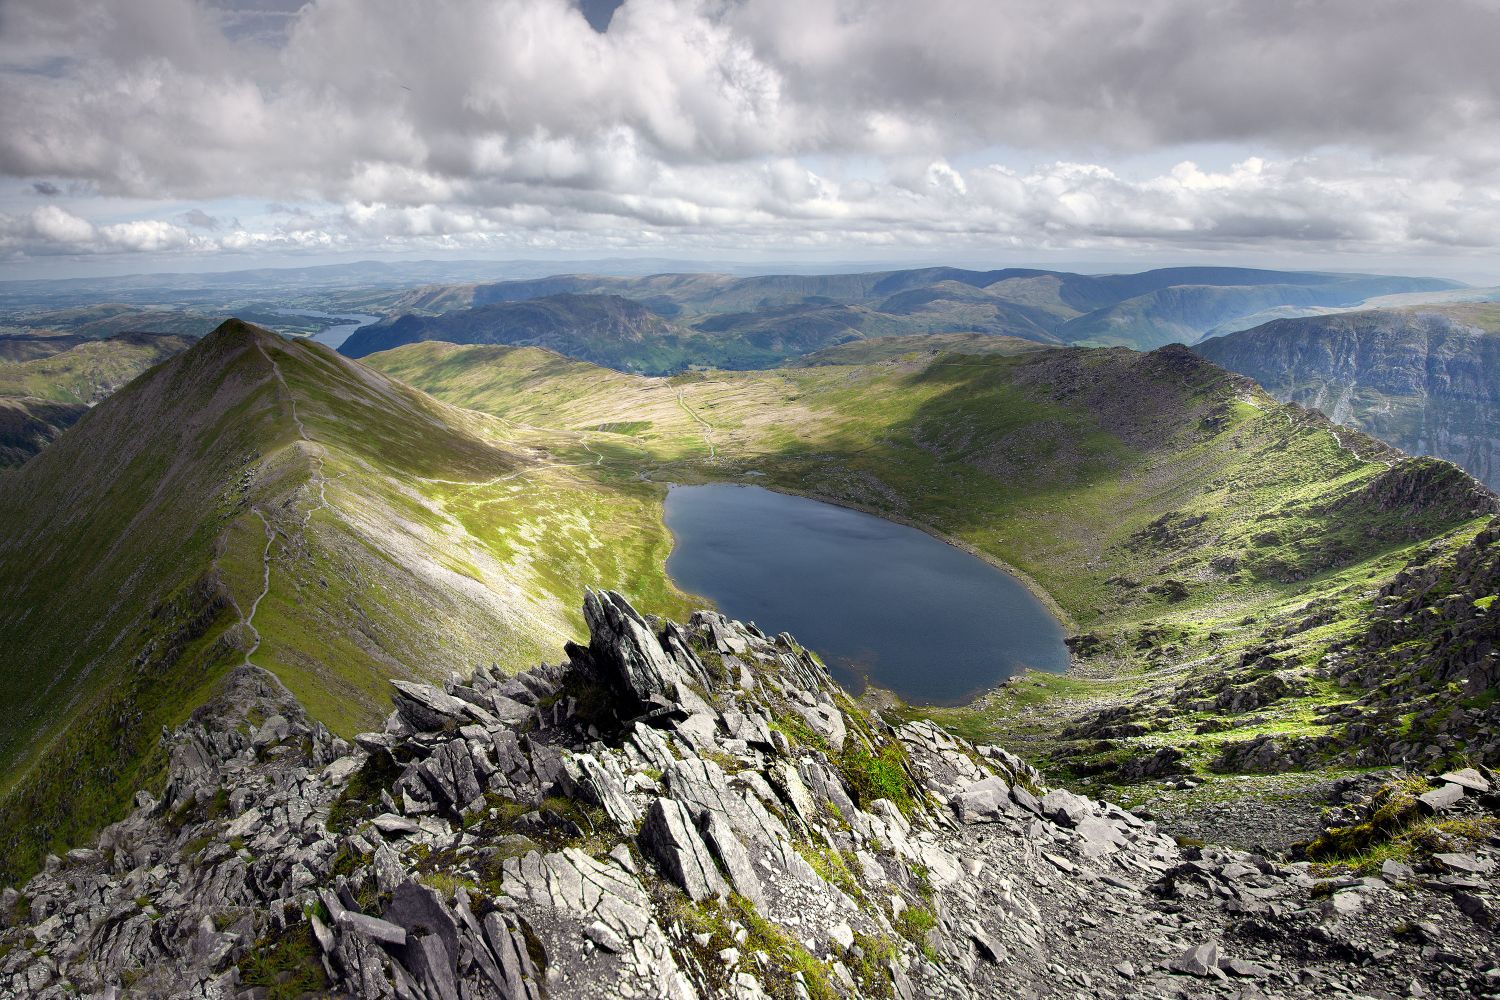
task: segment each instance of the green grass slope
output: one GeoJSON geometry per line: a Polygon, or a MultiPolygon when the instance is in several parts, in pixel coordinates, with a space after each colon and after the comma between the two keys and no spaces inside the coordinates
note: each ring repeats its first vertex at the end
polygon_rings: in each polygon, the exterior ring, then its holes
{"type": "MultiPolygon", "coordinates": [[[[625,376],[540,352],[425,344],[373,356],[370,363],[452,402],[545,427],[591,430],[618,440],[609,461],[660,481],[738,480],[839,502],[918,524],[1019,572],[1049,598],[1077,635],[1078,666],[1068,677],[1028,677],[969,709],[933,713],[976,734],[1055,746],[1066,726],[1087,714],[1234,669],[1246,652],[1309,616],[1308,601],[1325,594],[1338,628],[1353,628],[1379,614],[1370,596],[1425,551],[1456,548],[1475,536],[1495,507],[1494,497],[1449,465],[1405,458],[1364,435],[1336,427],[1319,413],[1279,403],[1257,386],[1174,346],[1143,355],[1123,349],[1040,349],[1005,356],[911,351],[878,358],[764,372],[711,372],[664,379],[625,376]]],[[[1313,705],[1326,703],[1330,684],[1320,681],[1263,705],[1257,723],[1201,734],[1172,730],[1200,767],[1219,757],[1223,744],[1312,725],[1313,705]]]]}
{"type": "Polygon", "coordinates": [[[28,396],[61,402],[91,404],[100,401],[147,369],[186,349],[192,342],[191,338],[169,334],[126,333],[103,339],[82,342],[49,356],[12,362],[0,361],[0,397],[28,396]]]}
{"type": "Polygon", "coordinates": [[[491,659],[521,663],[558,656],[564,641],[577,634],[582,587],[597,581],[624,589],[652,610],[681,615],[688,602],[665,584],[662,566],[669,544],[653,489],[604,470],[587,434],[543,434],[440,402],[327,350],[231,321],[190,350],[149,371],[95,408],[40,455],[0,482],[0,700],[11,709],[0,722],[0,842],[6,855],[0,880],[28,871],[47,847],[71,843],[117,814],[136,788],[150,787],[158,767],[156,733],[200,704],[227,669],[247,659],[274,672],[317,718],[344,735],[377,723],[387,710],[388,677],[439,678],[491,659]]]}

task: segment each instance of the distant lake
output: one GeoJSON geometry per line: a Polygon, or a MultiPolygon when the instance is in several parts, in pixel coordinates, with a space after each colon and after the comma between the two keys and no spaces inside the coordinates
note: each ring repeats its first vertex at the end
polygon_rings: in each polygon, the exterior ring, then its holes
{"type": "Polygon", "coordinates": [[[348,321],[344,323],[330,326],[309,338],[336,350],[360,327],[378,320],[377,316],[361,314],[335,314],[313,310],[281,308],[273,310],[280,314],[322,319],[335,319],[348,321]]]}
{"type": "Polygon", "coordinates": [[[910,527],[841,507],[750,486],[715,484],[671,487],[665,503],[665,518],[675,542],[666,570],[679,588],[712,599],[725,615],[756,624],[771,635],[785,630],[821,656],[838,680],[856,693],[867,679],[913,703],[958,704],[1028,667],[1058,673],[1070,663],[1061,625],[1032,593],[1013,577],[978,558],[910,527]]]}

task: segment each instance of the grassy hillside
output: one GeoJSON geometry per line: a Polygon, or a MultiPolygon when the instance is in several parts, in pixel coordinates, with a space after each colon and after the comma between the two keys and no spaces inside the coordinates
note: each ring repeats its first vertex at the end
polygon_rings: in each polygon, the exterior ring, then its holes
{"type": "MultiPolygon", "coordinates": [[[[343,734],[375,723],[385,710],[386,677],[441,677],[481,660],[515,664],[551,658],[582,626],[575,613],[583,585],[620,588],[643,610],[681,616],[693,602],[665,579],[664,483],[733,479],[832,500],[919,524],[1023,575],[1074,630],[1081,668],[1065,678],[1029,678],[972,709],[937,713],[952,725],[1022,740],[1040,737],[1081,774],[1104,755],[1117,764],[1164,745],[1156,723],[1101,737],[1090,711],[1152,704],[1241,669],[1253,651],[1312,615],[1320,622],[1293,634],[1324,640],[1323,624],[1347,637],[1374,613],[1374,594],[1419,555],[1458,551],[1477,534],[1495,499],[1444,463],[1412,462],[1174,346],[1144,355],[1121,349],[1038,348],[996,338],[999,354],[842,346],[806,368],[633,377],[534,348],[415,343],[357,362],[233,322],[107,399],[31,463],[1,481],[0,636],[0,699],[16,708],[0,721],[0,835],[10,876],[115,815],[133,791],[158,779],[155,733],[199,704],[228,667],[247,658],[275,673],[317,718],[343,734]]],[[[1227,729],[1165,730],[1194,769],[1236,768],[1234,746],[1329,725],[1314,709],[1339,702],[1333,680],[1317,676],[1313,646],[1290,666],[1299,680],[1227,729]]]]}
{"type": "Polygon", "coordinates": [[[890,361],[757,372],[718,372],[661,379],[626,376],[540,352],[427,344],[372,356],[370,364],[452,402],[544,426],[610,429],[664,478],[744,476],[913,518],[1031,573],[1080,622],[1129,618],[1169,608],[1177,613],[1233,595],[1242,601],[1246,574],[1207,572],[1191,583],[1189,601],[1146,597],[1145,587],[1166,577],[1149,546],[1134,554],[1124,543],[1164,514],[1208,517],[1195,533],[1220,535],[1222,549],[1254,567],[1253,581],[1271,587],[1345,561],[1372,545],[1334,543],[1342,528],[1295,514],[1311,497],[1327,503],[1387,468],[1344,447],[1319,416],[1281,406],[1264,393],[1177,347],[1142,356],[1125,350],[1037,350],[1011,356],[905,353],[890,361]],[[1141,594],[1125,595],[1104,580],[1127,572],[1139,575],[1141,594]],[[1272,546],[1261,523],[1289,520],[1272,546]]]}
{"type": "MultiPolygon", "coordinates": [[[[837,364],[839,348],[819,366],[763,372],[717,372],[663,379],[626,376],[540,352],[423,344],[371,357],[370,363],[447,400],[539,426],[594,430],[617,439],[619,462],[659,481],[739,480],[828,499],[919,524],[1020,572],[1051,599],[1077,635],[1078,670],[1066,677],[1031,677],[1009,686],[975,709],[933,713],[974,733],[1056,745],[1061,730],[1089,713],[1234,668],[1246,651],[1308,616],[1308,602],[1324,592],[1344,632],[1375,614],[1370,595],[1412,560],[1434,549],[1453,549],[1477,534],[1495,500],[1452,467],[1405,460],[1370,438],[1335,427],[1318,413],[1280,404],[1259,388],[1176,347],[1143,355],[1124,350],[1039,349],[1006,356],[911,351],[859,364],[837,364]]],[[[1338,700],[1323,680],[1261,705],[1256,721],[1209,733],[1171,732],[1201,769],[1220,754],[1222,745],[1312,726],[1312,706],[1338,700]]],[[[1310,675],[1320,654],[1311,647],[1296,668],[1310,675]]],[[[1114,747],[1122,762],[1139,754],[1127,741],[1114,747]]],[[[1142,749],[1163,745],[1139,732],[1142,749]]]]}
{"type": "Polygon", "coordinates": [[[1045,345],[1032,340],[994,335],[971,334],[935,334],[890,336],[849,342],[804,355],[788,363],[786,367],[807,367],[831,364],[840,365],[858,365],[879,362],[910,361],[924,355],[930,359],[945,353],[974,355],[1027,353],[1046,349],[1045,345]]]}
{"type": "Polygon", "coordinates": [[[167,334],[121,334],[107,339],[83,341],[56,354],[14,362],[0,361],[0,396],[29,396],[61,402],[92,404],[103,399],[147,369],[185,349],[193,342],[190,338],[167,334]]]}
{"type": "Polygon", "coordinates": [[[247,658],[274,672],[318,719],[344,735],[377,724],[387,710],[388,677],[444,677],[480,662],[522,663],[559,656],[563,640],[578,634],[582,586],[596,582],[628,591],[646,608],[681,615],[688,603],[665,583],[661,568],[669,545],[654,490],[596,465],[605,455],[586,434],[547,435],[443,404],[320,347],[233,323],[111,396],[29,464],[0,481],[0,611],[0,700],[12,709],[0,721],[0,843],[6,847],[5,875],[29,869],[41,848],[70,843],[116,814],[136,788],[150,786],[158,765],[155,734],[200,703],[227,668],[247,658]]]}

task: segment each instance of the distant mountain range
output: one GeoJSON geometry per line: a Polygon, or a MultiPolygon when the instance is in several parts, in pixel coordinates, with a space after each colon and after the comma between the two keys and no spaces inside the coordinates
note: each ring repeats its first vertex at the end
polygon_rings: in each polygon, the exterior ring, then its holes
{"type": "Polygon", "coordinates": [[[1429,454],[1454,462],[1493,487],[1500,486],[1500,303],[1467,303],[1416,309],[1366,311],[1276,321],[1198,344],[1194,349],[1209,360],[1255,379],[1279,399],[1322,410],[1332,420],[1364,431],[1413,454],[1429,454]]]}
{"type": "Polygon", "coordinates": [[[1126,275],[1096,276],[1018,268],[984,271],[926,267],[910,270],[832,275],[780,275],[739,277],[717,274],[667,274],[638,277],[559,275],[542,279],[423,287],[399,297],[386,309],[389,319],[358,331],[341,350],[354,357],[418,340],[543,346],[625,370],[661,373],[692,367],[759,368],[848,341],[884,336],[938,333],[983,333],[1018,337],[1043,343],[1152,348],[1174,342],[1190,342],[1235,318],[1282,306],[1348,307],[1378,295],[1458,288],[1454,283],[1432,279],[1220,268],[1171,268],[1126,275]],[[617,320],[600,325],[601,313],[621,318],[627,310],[626,299],[659,316],[660,324],[637,312],[623,328],[617,320]],[[546,303],[526,309],[516,308],[521,302],[546,303]]]}

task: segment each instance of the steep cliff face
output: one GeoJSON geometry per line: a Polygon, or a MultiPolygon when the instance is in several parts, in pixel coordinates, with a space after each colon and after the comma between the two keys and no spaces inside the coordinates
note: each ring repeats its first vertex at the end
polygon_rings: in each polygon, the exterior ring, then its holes
{"type": "Polygon", "coordinates": [[[1495,332],[1496,318],[1482,307],[1446,307],[1441,310],[1364,312],[1276,321],[1197,345],[1193,350],[1227,368],[1254,378],[1279,399],[1319,409],[1332,419],[1364,431],[1410,453],[1434,455],[1456,463],[1492,486],[1500,484],[1500,333],[1495,332]]]}
{"type": "MultiPolygon", "coordinates": [[[[1471,995],[1492,982],[1494,864],[1485,850],[1383,869],[1383,879],[1316,880],[1307,869],[1235,851],[1180,846],[1134,813],[1058,789],[1042,790],[1036,771],[999,747],[971,745],[926,722],[892,726],[858,708],[794,639],[699,611],[685,626],[642,616],[615,593],[588,594],[589,645],[570,645],[567,662],[502,680],[484,669],[442,688],[398,681],[387,726],[347,744],[312,722],[274,677],[250,665],[236,670],[217,699],[164,739],[172,764],[161,796],[138,793],[134,813],[0,901],[0,995],[39,997],[366,997],[394,1000],[633,998],[792,1000],[1117,996],[1471,995]]],[[[1439,783],[1433,807],[1483,825],[1488,776],[1472,768],[1439,783]]]]}

